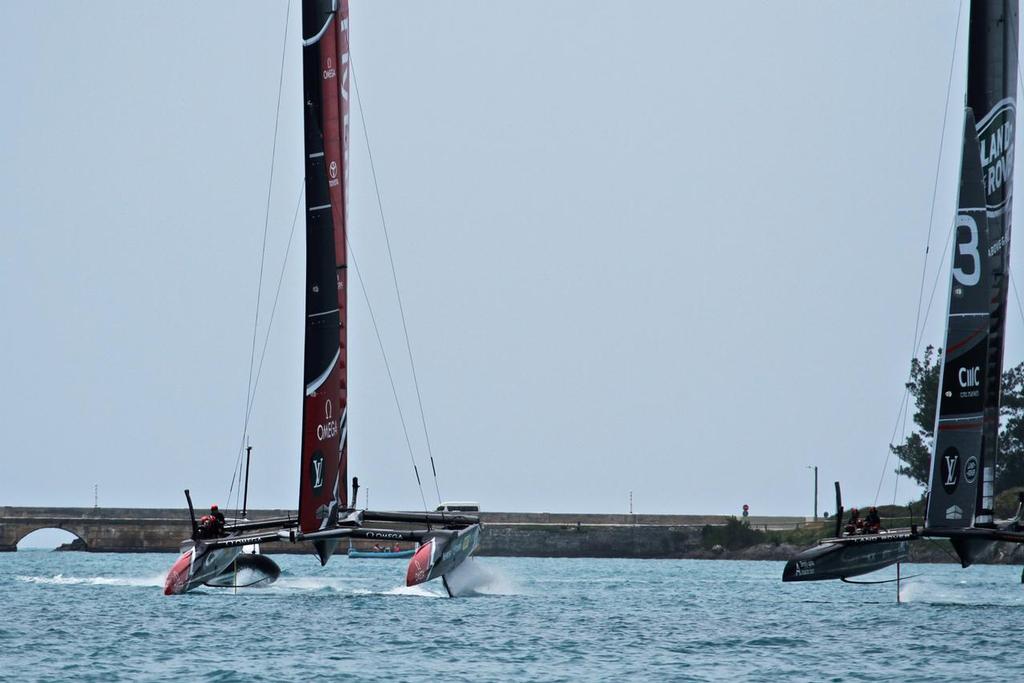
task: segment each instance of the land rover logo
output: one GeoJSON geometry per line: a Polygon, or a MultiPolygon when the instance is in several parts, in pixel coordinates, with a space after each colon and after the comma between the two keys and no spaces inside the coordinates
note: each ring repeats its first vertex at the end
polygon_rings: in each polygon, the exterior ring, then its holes
{"type": "Polygon", "coordinates": [[[1015,109],[1014,99],[1008,98],[999,102],[976,125],[983,171],[983,180],[987,197],[986,203],[989,212],[1000,213],[1006,208],[1012,196],[1012,173],[1014,157],[1015,109]]]}
{"type": "Polygon", "coordinates": [[[964,478],[967,483],[973,484],[976,479],[978,471],[978,461],[976,456],[971,456],[966,461],[964,467],[964,478]]]}
{"type": "Polygon", "coordinates": [[[958,451],[955,447],[948,447],[941,456],[940,465],[940,476],[943,488],[947,494],[951,494],[955,492],[958,484],[960,471],[960,455],[958,451]]]}
{"type": "Polygon", "coordinates": [[[322,453],[318,451],[313,454],[311,459],[310,472],[310,477],[311,487],[314,494],[319,494],[324,485],[324,457],[322,453]]]}

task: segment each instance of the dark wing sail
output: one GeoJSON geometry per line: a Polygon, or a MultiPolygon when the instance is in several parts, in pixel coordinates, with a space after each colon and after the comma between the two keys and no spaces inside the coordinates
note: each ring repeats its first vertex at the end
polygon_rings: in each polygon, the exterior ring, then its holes
{"type": "Polygon", "coordinates": [[[991,276],[990,286],[989,337],[986,365],[983,435],[984,455],[983,483],[976,522],[977,527],[994,525],[993,510],[994,475],[997,458],[1002,365],[1008,288],[1008,257],[1010,240],[1017,73],[1017,44],[1015,34],[1018,23],[1018,5],[1016,0],[992,1],[972,3],[968,75],[968,104],[979,117],[976,126],[986,203],[989,238],[988,257],[991,276]]]}
{"type": "MultiPolygon", "coordinates": [[[[342,326],[338,272],[335,229],[336,204],[341,203],[340,190],[329,182],[338,175],[340,157],[336,75],[329,75],[324,67],[336,58],[331,23],[336,19],[333,4],[307,0],[303,4],[303,74],[306,192],[306,306],[303,419],[299,506],[299,527],[304,534],[334,526],[344,505],[345,483],[341,476],[341,436],[346,415],[341,392],[344,362],[338,336],[342,326]],[[334,111],[333,119],[324,115],[327,108],[334,111]],[[333,159],[327,157],[329,147],[333,152],[333,159]]],[[[322,564],[327,562],[337,541],[319,541],[314,544],[322,564]]]]}
{"type": "Polygon", "coordinates": [[[982,183],[981,166],[972,112],[968,108],[965,122],[958,209],[955,230],[954,250],[946,339],[941,378],[935,449],[933,455],[926,525],[932,528],[963,528],[973,525],[977,511],[977,496],[985,464],[982,456],[986,363],[989,337],[990,269],[986,255],[989,247],[984,189],[982,183]]]}
{"type": "Polygon", "coordinates": [[[949,534],[964,566],[973,562],[989,543],[970,535],[956,536],[956,530],[993,528],[994,477],[998,447],[998,426],[1008,280],[1008,257],[1011,223],[1017,65],[1015,32],[1018,24],[1018,0],[994,0],[971,3],[967,94],[968,116],[965,128],[950,305],[926,526],[949,534]],[[974,261],[979,267],[977,278],[972,275],[974,261]]]}

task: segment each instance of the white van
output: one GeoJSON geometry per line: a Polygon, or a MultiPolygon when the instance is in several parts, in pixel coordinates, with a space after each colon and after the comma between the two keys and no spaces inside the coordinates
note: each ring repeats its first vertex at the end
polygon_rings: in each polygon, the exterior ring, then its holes
{"type": "Polygon", "coordinates": [[[461,502],[442,502],[436,509],[437,512],[459,512],[476,513],[480,511],[479,503],[473,502],[459,501],[461,502]]]}

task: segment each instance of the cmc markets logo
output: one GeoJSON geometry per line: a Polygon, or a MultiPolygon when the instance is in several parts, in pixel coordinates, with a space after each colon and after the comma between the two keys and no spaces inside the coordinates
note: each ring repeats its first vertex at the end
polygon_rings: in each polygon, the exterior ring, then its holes
{"type": "Polygon", "coordinates": [[[983,167],[983,177],[987,198],[986,203],[989,212],[999,214],[1008,206],[1012,195],[1012,176],[1014,156],[1015,110],[1014,99],[1008,98],[999,102],[975,125],[980,147],[980,154],[983,167]]]}
{"type": "Polygon", "coordinates": [[[980,372],[980,367],[977,366],[973,367],[961,367],[958,371],[958,380],[961,387],[967,388],[980,386],[979,374],[980,372]]]}
{"type": "Polygon", "coordinates": [[[958,484],[960,472],[960,459],[958,450],[954,447],[949,447],[943,452],[940,462],[940,476],[943,488],[947,494],[952,494],[956,489],[958,484]]]}
{"type": "Polygon", "coordinates": [[[310,466],[310,477],[311,487],[314,494],[319,494],[323,487],[324,481],[324,457],[322,453],[318,451],[312,455],[310,466]]]}

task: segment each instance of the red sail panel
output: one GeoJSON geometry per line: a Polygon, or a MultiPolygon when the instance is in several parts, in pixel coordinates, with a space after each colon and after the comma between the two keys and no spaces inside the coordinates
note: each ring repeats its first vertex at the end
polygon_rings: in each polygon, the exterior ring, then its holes
{"type": "MultiPolygon", "coordinates": [[[[337,78],[327,67],[334,67],[334,32],[326,30],[336,18],[317,2],[307,0],[303,5],[303,37],[307,40],[303,52],[303,77],[306,196],[306,315],[304,357],[304,392],[299,507],[299,530],[306,533],[335,526],[344,505],[345,485],[340,464],[345,418],[345,405],[339,389],[343,386],[344,360],[338,336],[343,317],[338,304],[337,281],[338,265],[335,252],[336,206],[341,204],[340,188],[330,180],[340,172],[337,78]],[[324,96],[328,82],[335,84],[334,95],[324,96]],[[329,159],[330,149],[334,149],[335,161],[329,159]]],[[[334,542],[324,541],[314,544],[322,563],[333,553],[334,542]]]]}
{"type": "Polygon", "coordinates": [[[348,140],[348,1],[343,0],[333,21],[333,28],[325,33],[319,44],[321,103],[321,117],[326,170],[334,233],[334,254],[336,267],[337,303],[339,314],[339,374],[338,381],[341,428],[337,474],[341,482],[338,500],[339,508],[347,508],[347,318],[346,219],[348,140]]]}
{"type": "Polygon", "coordinates": [[[303,444],[299,521],[301,530],[306,533],[332,526],[337,520],[338,510],[336,501],[344,487],[344,481],[337,476],[336,461],[341,430],[338,409],[337,393],[330,388],[338,386],[339,366],[335,363],[319,389],[307,394],[304,401],[303,444]]]}

